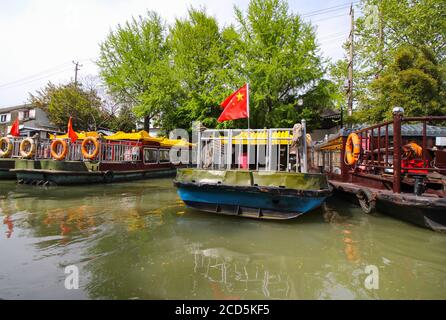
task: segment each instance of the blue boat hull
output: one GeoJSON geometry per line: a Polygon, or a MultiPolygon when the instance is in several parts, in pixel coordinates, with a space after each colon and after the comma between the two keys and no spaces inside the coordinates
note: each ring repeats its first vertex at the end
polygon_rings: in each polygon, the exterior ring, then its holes
{"type": "Polygon", "coordinates": [[[315,196],[289,195],[277,193],[259,192],[233,189],[235,190],[224,190],[210,188],[183,186],[178,186],[178,193],[181,199],[189,206],[204,211],[233,215],[255,218],[272,219],[288,219],[293,218],[319,207],[325,200],[327,196],[315,196]]]}

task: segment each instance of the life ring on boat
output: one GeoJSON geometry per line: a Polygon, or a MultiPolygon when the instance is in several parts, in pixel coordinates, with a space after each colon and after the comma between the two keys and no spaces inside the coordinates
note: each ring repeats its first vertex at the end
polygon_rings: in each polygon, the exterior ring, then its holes
{"type": "Polygon", "coordinates": [[[360,140],[357,134],[353,133],[352,133],[348,136],[347,141],[345,147],[345,155],[344,159],[345,163],[349,165],[353,165],[358,161],[361,150],[360,140]]]}
{"type": "Polygon", "coordinates": [[[86,137],[83,141],[81,146],[81,150],[84,158],[90,160],[94,159],[98,154],[99,152],[99,144],[98,140],[94,137],[90,136],[91,137],[86,137]],[[92,152],[91,153],[89,152],[87,147],[89,143],[92,143],[94,146],[94,148],[92,152]]]}
{"type": "Polygon", "coordinates": [[[62,139],[56,139],[52,141],[50,148],[51,155],[53,158],[54,159],[60,161],[65,159],[67,155],[68,151],[68,146],[66,141],[62,139]],[[60,144],[62,146],[62,150],[59,154],[57,150],[57,149],[60,144]]]}
{"type": "Polygon", "coordinates": [[[7,158],[11,156],[13,149],[13,145],[7,137],[4,137],[0,138],[0,158],[7,158]],[[3,150],[3,145],[6,145],[6,148],[4,149],[3,150]]]}
{"type": "Polygon", "coordinates": [[[20,150],[20,154],[23,158],[28,159],[33,157],[36,151],[37,147],[35,141],[31,138],[29,137],[21,141],[19,149],[20,150]],[[27,149],[27,148],[29,148],[28,152],[27,149]]]}
{"type": "Polygon", "coordinates": [[[376,205],[376,198],[369,190],[361,189],[356,193],[357,198],[362,209],[366,214],[370,214],[374,212],[376,205]]]}

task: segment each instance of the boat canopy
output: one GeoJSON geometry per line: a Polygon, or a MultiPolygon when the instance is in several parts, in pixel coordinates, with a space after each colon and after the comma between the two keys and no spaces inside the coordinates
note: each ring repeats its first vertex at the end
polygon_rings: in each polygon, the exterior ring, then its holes
{"type": "Polygon", "coordinates": [[[107,140],[132,140],[141,141],[152,142],[156,142],[160,143],[164,138],[160,138],[151,136],[147,131],[143,130],[142,131],[129,133],[119,131],[112,135],[108,136],[104,136],[103,138],[107,140]]]}
{"type": "MultiPolygon", "coordinates": [[[[266,145],[268,142],[268,132],[265,128],[265,130],[257,131],[243,131],[239,134],[232,137],[232,145],[266,145]]],[[[292,133],[288,130],[284,130],[282,131],[278,131],[272,132],[272,144],[277,144],[286,145],[292,143],[292,133]]],[[[228,136],[219,138],[219,140],[222,140],[222,144],[228,144],[228,136]]]]}
{"type": "MultiPolygon", "coordinates": [[[[193,145],[184,140],[176,140],[168,139],[164,137],[154,137],[150,135],[147,131],[143,130],[142,131],[129,133],[119,131],[109,136],[102,136],[105,140],[114,141],[130,140],[134,141],[157,142],[163,147],[182,146],[189,147],[193,145]]],[[[78,140],[82,140],[88,137],[94,137],[98,138],[100,134],[97,132],[82,132],[77,133],[78,137],[78,140]]],[[[53,136],[55,135],[50,135],[50,139],[69,139],[68,134],[53,136]]]]}
{"type": "MultiPolygon", "coordinates": [[[[82,132],[77,132],[78,139],[81,140],[85,139],[87,137],[99,137],[99,133],[97,132],[91,131],[93,132],[88,132],[80,131],[82,132]]],[[[55,135],[51,134],[49,136],[51,140],[58,139],[69,139],[68,134],[59,135],[55,135]]]]}

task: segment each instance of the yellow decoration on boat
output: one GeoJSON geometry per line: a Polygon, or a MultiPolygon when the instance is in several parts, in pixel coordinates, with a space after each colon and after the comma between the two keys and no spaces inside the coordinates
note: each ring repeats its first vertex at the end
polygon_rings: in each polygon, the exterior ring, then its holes
{"type": "MultiPolygon", "coordinates": [[[[82,140],[86,138],[87,137],[93,137],[97,138],[99,137],[99,133],[97,132],[86,132],[82,131],[76,134],[78,135],[78,140],[82,140]]],[[[51,140],[58,139],[69,139],[68,134],[60,135],[55,135],[51,134],[49,135],[51,140]]]]}
{"type": "Polygon", "coordinates": [[[120,131],[119,131],[112,135],[108,136],[106,136],[102,137],[107,140],[134,140],[141,141],[156,142],[160,142],[165,138],[159,138],[151,136],[147,131],[143,130],[138,132],[127,133],[120,131]]]}
{"type": "MultiPolygon", "coordinates": [[[[160,146],[165,147],[179,146],[190,147],[193,145],[185,140],[175,139],[170,139],[163,137],[154,137],[150,135],[147,131],[141,130],[143,131],[127,133],[119,131],[109,136],[102,136],[103,139],[112,141],[121,140],[132,140],[137,141],[156,142],[160,144],[160,146]]],[[[78,140],[83,140],[88,137],[99,138],[100,133],[94,132],[78,132],[78,140]]],[[[67,134],[57,136],[50,134],[50,139],[69,139],[67,134]]]]}
{"type": "Polygon", "coordinates": [[[160,143],[160,146],[165,147],[171,147],[175,146],[180,147],[191,147],[192,145],[192,144],[184,140],[178,139],[173,140],[173,139],[164,138],[160,143]]]}
{"type": "MultiPolygon", "coordinates": [[[[268,142],[268,134],[266,130],[265,131],[255,132],[249,132],[249,137],[247,131],[244,131],[237,135],[232,137],[232,144],[239,145],[239,144],[248,145],[248,136],[249,138],[249,144],[256,145],[266,145],[268,142]]],[[[286,145],[292,143],[292,134],[288,131],[276,131],[278,132],[273,132],[272,137],[272,144],[277,144],[286,145]]],[[[222,143],[225,144],[227,143],[228,139],[227,137],[221,137],[222,143]]]]}

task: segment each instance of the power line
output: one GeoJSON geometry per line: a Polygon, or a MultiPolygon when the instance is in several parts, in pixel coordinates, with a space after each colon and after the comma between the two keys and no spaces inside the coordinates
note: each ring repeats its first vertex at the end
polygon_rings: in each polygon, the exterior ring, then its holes
{"type": "Polygon", "coordinates": [[[324,18],[316,20],[313,20],[310,22],[314,23],[328,20],[340,17],[343,17],[349,15],[347,14],[344,13],[344,14],[337,15],[324,18]]]}
{"type": "Polygon", "coordinates": [[[71,70],[71,67],[70,67],[52,73],[46,74],[44,76],[20,83],[10,85],[6,86],[0,87],[0,90],[9,89],[13,88],[18,87],[44,79],[58,74],[66,72],[69,70],[71,70]]]}
{"type": "Polygon", "coordinates": [[[352,2],[346,3],[330,7],[320,9],[308,12],[301,15],[301,17],[307,17],[324,14],[333,12],[345,9],[351,6],[352,5],[359,3],[361,1],[354,1],[352,2]]]}
{"type": "Polygon", "coordinates": [[[68,62],[59,65],[45,70],[29,76],[19,79],[13,81],[8,83],[1,84],[0,87],[0,88],[15,84],[22,82],[27,81],[45,74],[55,71],[68,64],[68,62]]]}

